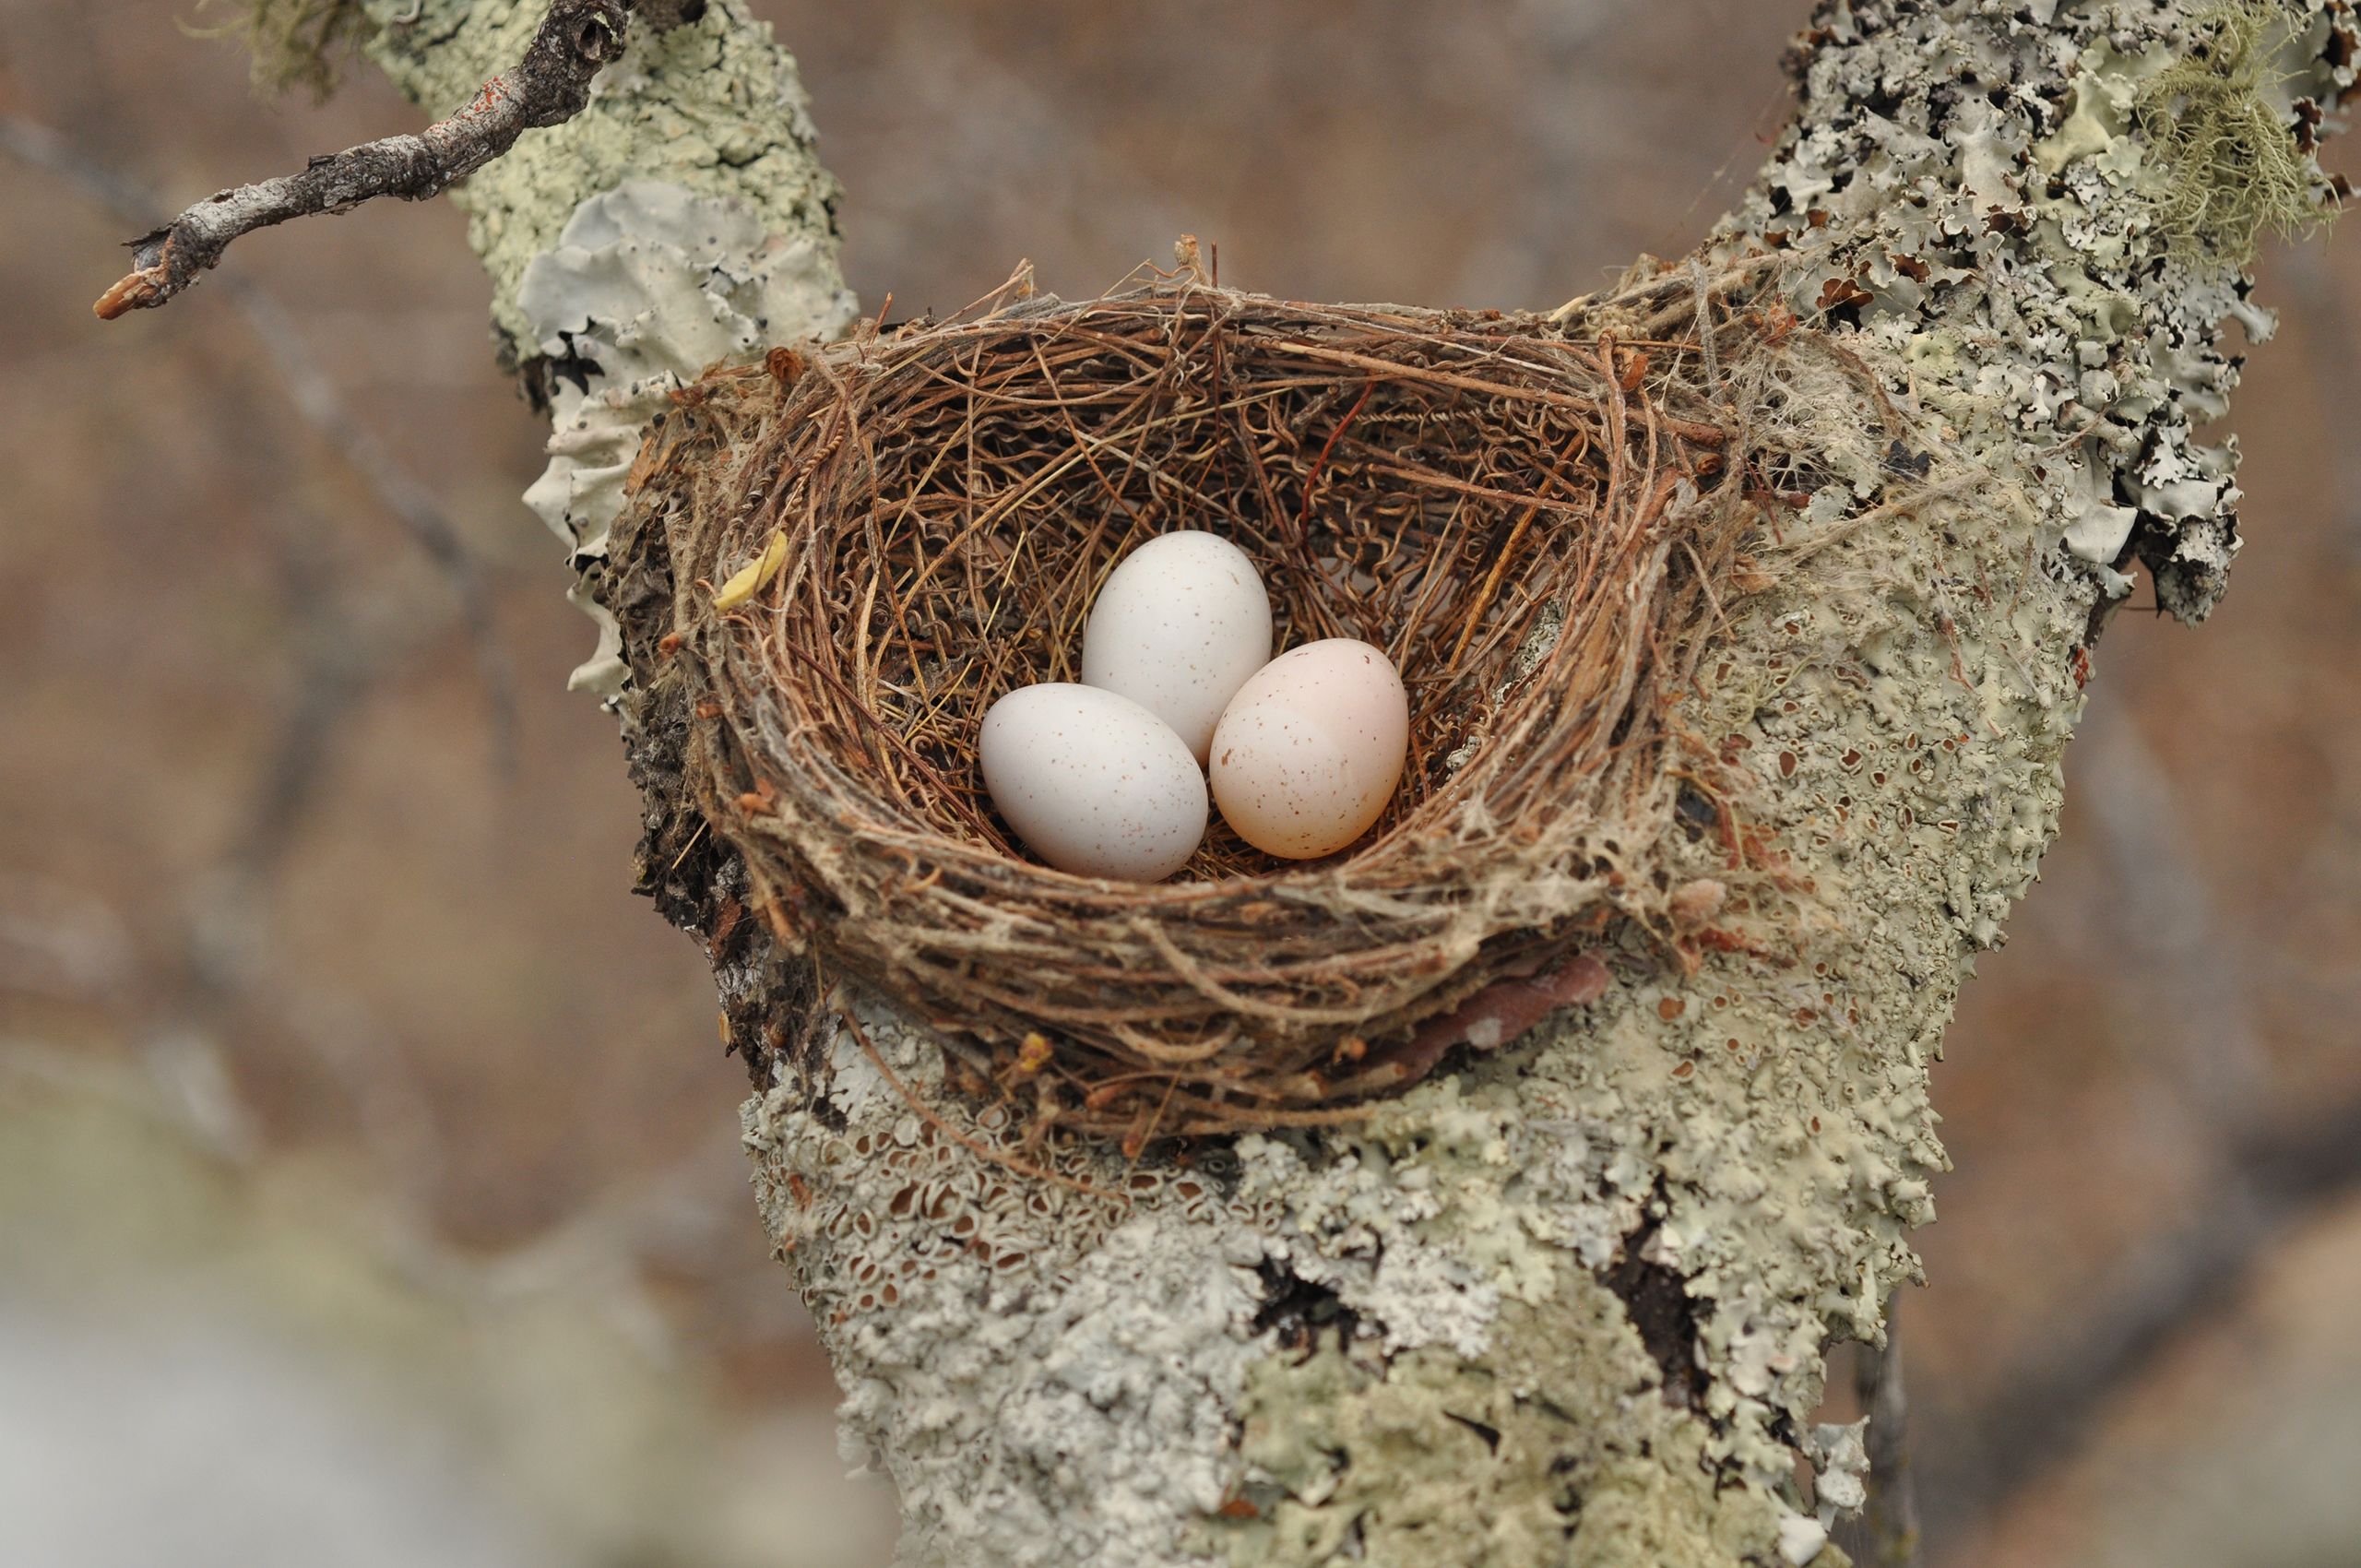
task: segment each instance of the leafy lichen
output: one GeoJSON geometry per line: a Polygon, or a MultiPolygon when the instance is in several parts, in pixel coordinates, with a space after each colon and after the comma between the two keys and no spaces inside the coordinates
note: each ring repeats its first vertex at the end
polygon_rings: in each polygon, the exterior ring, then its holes
{"type": "MultiPolygon", "coordinates": [[[[806,241],[835,252],[837,186],[813,155],[814,130],[793,59],[774,42],[769,27],[718,6],[670,29],[634,25],[624,56],[599,76],[585,110],[562,125],[526,132],[510,154],[477,172],[450,196],[469,216],[470,240],[494,282],[493,321],[519,358],[532,354],[530,328],[516,292],[531,260],[554,247],[578,207],[635,179],[654,179],[739,207],[784,242],[806,241]]],[[[480,4],[473,0],[420,0],[401,10],[397,0],[371,0],[382,25],[366,50],[397,87],[432,114],[445,114],[467,103],[491,76],[520,60],[546,8],[537,4],[480,4]]]]}
{"type": "Polygon", "coordinates": [[[1726,1562],[1734,1539],[1772,1540],[1786,1512],[1762,1490],[1727,1484],[1708,1467],[1659,1465],[1655,1453],[1695,1452],[1707,1445],[1706,1421],[1675,1403],[1649,1395],[1663,1377],[1612,1295],[1578,1268],[1563,1267],[1559,1300],[1541,1309],[1513,1302],[1502,1314],[1495,1345],[1480,1365],[1437,1346],[1403,1353],[1382,1367],[1354,1355],[1330,1332],[1310,1355],[1267,1359],[1255,1367],[1241,1407],[1240,1458],[1266,1486],[1249,1487],[1213,1532],[1232,1564],[1358,1562],[1414,1568],[1550,1568],[1646,1562],[1667,1568],[1726,1562]]]}

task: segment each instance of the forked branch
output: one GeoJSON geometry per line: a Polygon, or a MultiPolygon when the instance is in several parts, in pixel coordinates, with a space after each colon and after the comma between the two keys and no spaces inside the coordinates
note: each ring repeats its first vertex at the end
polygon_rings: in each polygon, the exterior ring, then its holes
{"type": "Polygon", "coordinates": [[[188,208],[170,224],[132,243],[136,268],[98,298],[93,310],[101,320],[165,303],[216,264],[231,243],[250,231],[319,213],[341,213],[378,196],[427,199],[506,152],[524,130],[563,124],[586,107],[593,77],[623,52],[629,15],[626,0],[555,0],[518,65],[492,77],[469,105],[420,133],[393,136],[313,160],[304,171],[219,193],[188,208]]]}

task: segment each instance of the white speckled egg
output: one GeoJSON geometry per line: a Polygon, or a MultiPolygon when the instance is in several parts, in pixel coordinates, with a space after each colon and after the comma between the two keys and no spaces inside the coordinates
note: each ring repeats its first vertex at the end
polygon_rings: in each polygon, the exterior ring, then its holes
{"type": "Polygon", "coordinates": [[[1347,638],[1309,643],[1280,655],[1244,683],[1218,721],[1211,750],[1212,792],[1224,818],[1249,844],[1284,859],[1310,859],[1332,853],[1351,844],[1378,819],[1399,782],[1406,759],[1408,712],[1406,690],[1388,657],[1373,646],[1347,638]]]}
{"type": "Polygon", "coordinates": [[[1272,619],[1268,596],[1249,557],[1230,542],[1208,532],[1184,531],[1160,535],[1133,551],[1115,569],[1100,590],[1086,627],[1081,671],[1084,683],[1121,694],[1152,710],[1179,734],[1201,765],[1205,761],[1215,726],[1233,695],[1271,658],[1272,619]]]}
{"type": "Polygon", "coordinates": [[[982,723],[979,753],[985,785],[997,809],[1026,844],[1053,867],[1078,874],[1140,882],[1157,882],[1180,868],[1202,840],[1209,817],[1204,778],[1185,744],[1157,715],[1119,693],[1079,684],[1044,683],[1016,689],[992,704],[982,723]]]}

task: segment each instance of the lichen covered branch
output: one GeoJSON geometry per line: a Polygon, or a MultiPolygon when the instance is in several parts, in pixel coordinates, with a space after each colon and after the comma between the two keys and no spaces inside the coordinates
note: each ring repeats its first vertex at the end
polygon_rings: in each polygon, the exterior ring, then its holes
{"type": "MultiPolygon", "coordinates": [[[[688,812],[667,817],[681,746],[706,734],[661,664],[609,642],[584,682],[615,696],[651,808],[646,886],[711,953],[731,1039],[760,1073],[745,1123],[765,1215],[839,1372],[848,1442],[898,1484],[909,1563],[1315,1568],[1347,1561],[1446,1568],[1813,1563],[1873,1457],[1840,1428],[1806,1437],[1833,1339],[1874,1339],[1943,1165],[1927,1072],[1976,953],[1993,946],[2058,823],[2061,768],[2098,627],[2145,562],[2168,609],[2198,620],[2218,597],[2236,535],[2235,454],[2201,445],[2236,380],[2227,327],[2262,336],[2217,149],[2262,139],[2295,161],[2296,196],[2326,194],[2310,149],[2355,77],[2349,0],[2277,6],[2251,39],[2206,0],[1826,0],[1796,53],[1799,116],[1701,260],[1763,265],[1828,371],[1767,392],[1763,418],[1804,422],[1826,447],[1766,494],[1797,567],[1732,612],[1683,721],[1766,786],[1757,829],[1819,882],[1830,938],[1786,966],[1720,952],[1689,973],[1636,944],[1600,951],[1601,994],[1376,1108],[1362,1123],[1121,1156],[1035,1135],[1028,1107],[954,1094],[955,1039],[848,986],[815,1011],[812,970],[778,962],[744,870],[688,812]],[[2149,104],[2213,105],[2203,137],[2162,137],[2149,104]],[[1897,502],[1931,460],[1979,480],[1897,502]],[[1795,1481],[1799,1453],[1822,1471],[1809,1503],[1795,1481]]],[[[559,434],[534,504],[567,539],[587,600],[607,593],[607,539],[646,426],[699,368],[849,319],[835,265],[834,186],[815,161],[791,63],[738,7],[721,6],[651,36],[581,116],[463,191],[506,340],[552,392],[559,434]]],[[[521,44],[525,6],[419,0],[425,20],[367,49],[414,98],[445,101],[521,44]]],[[[1679,875],[1713,876],[1721,840],[1701,826],[1679,875]]]]}
{"type": "Polygon", "coordinates": [[[345,211],[381,196],[417,200],[430,198],[507,151],[525,130],[562,124],[583,111],[594,77],[623,52],[629,15],[624,0],[555,0],[518,65],[492,77],[467,106],[419,133],[396,135],[314,160],[303,172],[221,192],[192,207],[166,226],[133,242],[135,268],[101,296],[92,308],[101,320],[163,305],[217,264],[229,244],[243,234],[297,218],[345,211]]]}

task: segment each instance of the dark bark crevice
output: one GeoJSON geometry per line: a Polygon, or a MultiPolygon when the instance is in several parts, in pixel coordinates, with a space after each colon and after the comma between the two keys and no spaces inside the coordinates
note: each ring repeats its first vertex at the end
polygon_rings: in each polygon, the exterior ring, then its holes
{"type": "Polygon", "coordinates": [[[1701,1412],[1710,1381],[1699,1355],[1700,1306],[1688,1291],[1686,1277],[1670,1266],[1646,1259],[1645,1253],[1660,1227],[1653,1217],[1627,1237],[1618,1261],[1598,1272],[1599,1281],[1623,1302],[1629,1318],[1662,1376],[1660,1394],[1667,1405],[1701,1412]]]}

